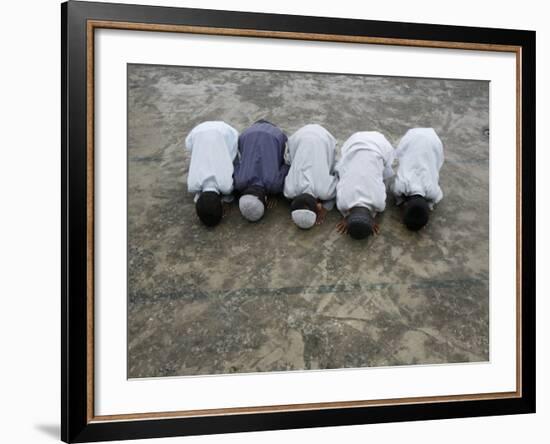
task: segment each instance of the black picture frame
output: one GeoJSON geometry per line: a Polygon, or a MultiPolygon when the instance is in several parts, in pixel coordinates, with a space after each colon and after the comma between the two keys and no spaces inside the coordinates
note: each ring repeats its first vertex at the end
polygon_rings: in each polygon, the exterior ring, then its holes
{"type": "Polygon", "coordinates": [[[61,345],[62,352],[61,397],[61,439],[66,442],[82,442],[300,428],[528,413],[535,412],[535,82],[535,32],[529,31],[420,24],[223,11],[70,1],[61,5],[61,49],[62,157],[61,162],[62,214],[62,282],[61,345]],[[87,129],[88,110],[87,105],[87,23],[91,20],[206,27],[341,36],[367,36],[375,38],[517,46],[521,51],[521,140],[521,194],[521,258],[521,304],[520,317],[521,395],[511,398],[397,404],[296,411],[260,412],[223,415],[108,421],[96,421],[90,416],[89,379],[88,341],[93,333],[87,299],[89,280],[88,222],[89,218],[87,173],[89,166],[87,151],[89,136],[87,129]]]}

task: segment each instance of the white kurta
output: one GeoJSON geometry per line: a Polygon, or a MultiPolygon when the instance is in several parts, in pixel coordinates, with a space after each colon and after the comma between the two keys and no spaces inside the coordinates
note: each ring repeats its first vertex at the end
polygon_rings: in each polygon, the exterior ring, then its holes
{"type": "Polygon", "coordinates": [[[186,147],[191,153],[191,160],[187,179],[188,191],[196,194],[195,200],[201,192],[214,191],[223,195],[230,195],[233,190],[233,175],[234,167],[233,162],[238,152],[238,133],[232,126],[220,121],[209,121],[197,125],[186,138],[186,147]]]}
{"type": "Polygon", "coordinates": [[[439,172],[444,160],[443,145],[433,128],[416,128],[409,130],[401,140],[396,151],[396,156],[399,162],[395,179],[392,190],[398,199],[403,196],[419,195],[424,197],[429,203],[431,207],[442,199],[443,194],[439,184],[439,172]]]}
{"type": "Polygon", "coordinates": [[[285,198],[292,199],[303,193],[307,193],[322,201],[332,201],[336,195],[337,178],[334,173],[336,153],[336,140],[326,129],[317,124],[310,124],[301,128],[288,139],[286,159],[291,166],[286,177],[284,187],[285,198]]]}
{"type": "Polygon", "coordinates": [[[339,177],[337,188],[337,206],[342,215],[347,216],[349,210],[354,207],[366,207],[374,214],[384,211],[386,198],[386,186],[385,181],[393,176],[393,171],[391,167],[394,157],[394,148],[380,132],[359,132],[352,135],[344,144],[342,148],[342,157],[335,167],[339,177]]]}

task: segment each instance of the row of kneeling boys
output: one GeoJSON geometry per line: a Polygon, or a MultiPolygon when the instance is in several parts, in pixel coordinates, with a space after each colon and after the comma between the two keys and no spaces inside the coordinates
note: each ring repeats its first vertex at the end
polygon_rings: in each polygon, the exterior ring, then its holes
{"type": "Polygon", "coordinates": [[[343,216],[337,227],[338,231],[359,240],[377,232],[376,215],[385,209],[387,188],[395,195],[396,202],[402,209],[403,223],[411,230],[418,231],[427,224],[431,210],[443,197],[439,182],[439,173],[444,160],[443,145],[433,128],[416,128],[408,130],[395,149],[379,131],[363,131],[354,133],[345,141],[338,157],[336,140],[328,130],[317,124],[305,125],[288,138],[279,127],[263,119],[256,122],[239,134],[233,127],[222,121],[209,121],[197,125],[186,138],[186,147],[191,153],[187,182],[189,192],[194,193],[197,216],[207,226],[212,227],[220,222],[227,207],[236,197],[242,216],[250,222],[258,222],[275,203],[274,196],[283,193],[290,202],[290,215],[295,224],[302,229],[308,229],[323,222],[327,213],[335,206],[343,216]]]}

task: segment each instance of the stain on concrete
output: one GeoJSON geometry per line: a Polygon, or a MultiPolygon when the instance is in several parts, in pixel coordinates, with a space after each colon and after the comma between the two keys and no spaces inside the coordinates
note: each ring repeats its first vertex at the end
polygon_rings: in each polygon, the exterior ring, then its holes
{"type": "Polygon", "coordinates": [[[141,65],[128,65],[128,378],[189,375],[488,361],[489,350],[489,83],[476,81],[252,71],[141,65]],[[418,234],[405,230],[392,197],[388,197],[387,209],[380,217],[381,234],[362,243],[339,235],[334,228],[340,216],[333,210],[323,226],[302,232],[290,220],[288,203],[282,198],[260,223],[250,224],[241,217],[236,205],[218,227],[209,230],[200,224],[185,185],[190,158],[184,147],[185,137],[196,124],[206,120],[225,120],[240,131],[261,117],[280,125],[289,135],[307,123],[320,123],[335,136],[340,146],[356,130],[379,130],[395,145],[409,127],[434,127],[444,143],[446,160],[440,175],[445,198],[432,214],[428,226],[418,234]]]}

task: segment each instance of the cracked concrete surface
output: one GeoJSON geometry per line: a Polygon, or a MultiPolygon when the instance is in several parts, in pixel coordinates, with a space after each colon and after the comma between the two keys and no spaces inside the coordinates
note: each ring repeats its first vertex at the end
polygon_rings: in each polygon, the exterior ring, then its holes
{"type": "Polygon", "coordinates": [[[480,81],[424,79],[128,65],[128,378],[189,375],[488,361],[489,357],[489,83],[480,81]],[[381,234],[364,242],[337,235],[338,212],[330,212],[324,225],[305,232],[298,229],[290,220],[288,203],[282,198],[260,223],[250,224],[240,216],[237,205],[218,227],[209,230],[199,223],[185,182],[190,158],[184,147],[184,138],[195,125],[206,120],[224,120],[240,131],[261,117],[276,123],[289,135],[306,123],[321,123],[335,136],[340,146],[356,130],[379,130],[395,145],[408,128],[433,126],[444,143],[446,160],[441,172],[441,184],[445,197],[432,214],[429,225],[419,233],[408,232],[400,222],[400,212],[389,195],[385,212],[378,218],[381,234]]]}

